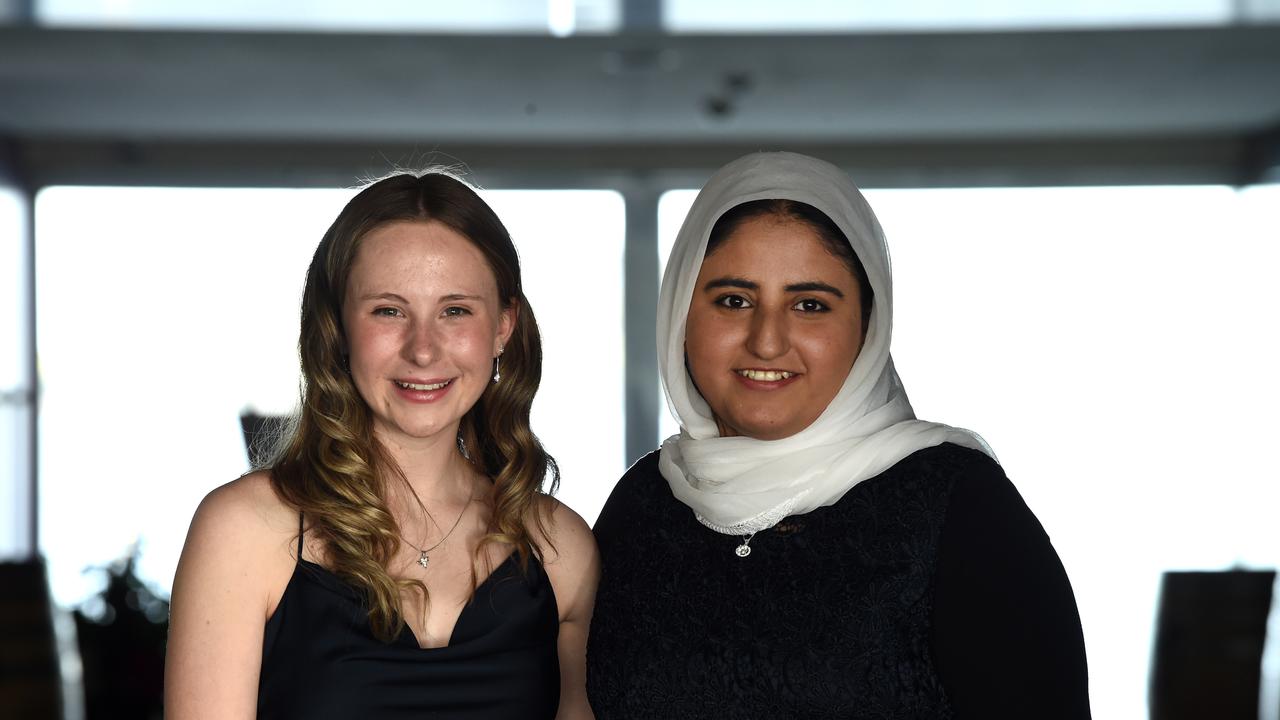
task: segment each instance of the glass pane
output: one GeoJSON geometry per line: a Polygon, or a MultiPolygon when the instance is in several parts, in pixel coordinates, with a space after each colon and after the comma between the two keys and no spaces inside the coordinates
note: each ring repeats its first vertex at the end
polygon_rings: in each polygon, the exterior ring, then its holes
{"type": "Polygon", "coordinates": [[[0,351],[0,560],[25,556],[31,551],[30,542],[30,396],[32,383],[28,375],[28,344],[27,223],[25,203],[20,193],[10,188],[0,186],[0,338],[7,339],[0,351]]]}
{"type": "MultiPolygon", "coordinates": [[[[1280,185],[1236,190],[1225,187],[1164,187],[925,190],[873,190],[866,193],[891,241],[895,288],[894,359],[919,416],[978,430],[992,444],[1013,481],[1048,530],[1071,576],[1085,627],[1095,717],[1145,717],[1147,675],[1160,574],[1171,569],[1271,568],[1280,564],[1280,544],[1275,542],[1275,508],[1280,506],[1280,486],[1269,480],[1276,413],[1280,408],[1280,339],[1272,328],[1280,305],[1280,288],[1271,277],[1280,265],[1280,185]]],[[[660,236],[664,260],[694,193],[680,190],[664,196],[660,211],[660,236]]]]}
{"type": "Polygon", "coordinates": [[[628,464],[625,455],[623,286],[625,204],[621,195],[612,191],[490,191],[483,193],[508,226],[520,251],[527,296],[535,310],[543,340],[544,360],[543,381],[533,407],[532,428],[559,463],[563,477],[559,498],[593,524],[611,489],[628,464]]]}
{"type": "MultiPolygon", "coordinates": [[[[243,410],[282,415],[295,406],[298,383],[296,351],[298,302],[305,270],[316,243],[353,191],[54,187],[37,197],[39,341],[45,392],[41,423],[41,545],[48,558],[55,600],[71,605],[96,589],[97,576],[81,570],[117,559],[135,542],[142,543],[139,573],[167,595],[188,523],[199,500],[211,489],[240,475],[248,467],[239,418],[243,410]]],[[[615,192],[484,192],[508,225],[522,254],[528,291],[545,337],[544,383],[534,408],[533,427],[564,469],[562,498],[591,521],[624,466],[622,396],[622,200],[615,192]],[[586,328],[592,336],[590,349],[577,343],[586,328]]]]}
{"type": "Polygon", "coordinates": [[[234,0],[175,2],[168,0],[36,0],[37,19],[44,24],[60,26],[101,26],[143,28],[221,28],[228,29],[480,33],[546,33],[559,34],[614,32],[620,21],[619,0],[499,0],[483,3],[422,2],[414,0],[372,0],[360,3],[304,0],[277,0],[273,2],[234,0]]]}
{"type": "Polygon", "coordinates": [[[664,0],[664,24],[671,32],[814,32],[825,33],[886,30],[935,30],[1152,26],[1225,24],[1233,19],[1237,10],[1232,0],[1133,0],[1072,2],[1068,0],[995,0],[977,3],[958,3],[941,0],[906,0],[894,3],[839,0],[802,0],[786,3],[732,0],[664,0]]]}

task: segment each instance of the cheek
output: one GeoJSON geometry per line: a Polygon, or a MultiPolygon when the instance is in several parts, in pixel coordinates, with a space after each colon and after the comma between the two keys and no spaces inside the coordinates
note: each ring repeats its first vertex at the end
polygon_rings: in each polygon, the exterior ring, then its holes
{"type": "Polygon", "coordinates": [[[449,344],[456,357],[464,358],[477,363],[490,361],[495,353],[497,330],[488,323],[476,322],[465,328],[460,328],[449,335],[449,344]]]}
{"type": "Polygon", "coordinates": [[[858,355],[860,343],[858,334],[830,330],[805,334],[803,337],[793,338],[793,345],[801,347],[811,372],[818,371],[823,375],[824,383],[833,385],[837,388],[842,384],[858,355]]]}
{"type": "Polygon", "coordinates": [[[724,365],[735,343],[731,328],[713,318],[691,313],[687,321],[685,349],[690,371],[697,380],[715,375],[720,366],[724,365]]]}
{"type": "Polygon", "coordinates": [[[399,353],[400,341],[395,328],[379,327],[371,323],[363,323],[356,321],[347,325],[347,349],[350,367],[354,374],[363,368],[382,363],[389,357],[395,356],[399,353]]]}

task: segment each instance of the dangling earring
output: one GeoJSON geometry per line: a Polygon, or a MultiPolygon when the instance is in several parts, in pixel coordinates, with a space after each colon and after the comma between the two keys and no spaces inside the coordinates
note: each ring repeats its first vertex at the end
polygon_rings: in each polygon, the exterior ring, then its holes
{"type": "Polygon", "coordinates": [[[497,354],[494,359],[494,370],[492,378],[493,383],[499,382],[501,376],[500,373],[500,357],[503,351],[503,347],[500,347],[497,354]]]}

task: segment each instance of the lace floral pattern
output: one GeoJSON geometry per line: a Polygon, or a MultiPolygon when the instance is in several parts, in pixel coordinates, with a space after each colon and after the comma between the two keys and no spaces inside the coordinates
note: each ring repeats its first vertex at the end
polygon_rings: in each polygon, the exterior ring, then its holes
{"type": "Polygon", "coordinates": [[[719,534],[701,525],[690,510],[674,498],[657,468],[657,452],[639,461],[619,483],[595,526],[604,566],[588,648],[588,690],[597,718],[930,718],[950,718],[953,714],[931,658],[930,631],[933,580],[940,533],[953,481],[972,461],[973,452],[946,444],[915,453],[881,475],[857,485],[836,504],[788,519],[754,537],[748,558],[734,555],[741,538],[719,534]]]}

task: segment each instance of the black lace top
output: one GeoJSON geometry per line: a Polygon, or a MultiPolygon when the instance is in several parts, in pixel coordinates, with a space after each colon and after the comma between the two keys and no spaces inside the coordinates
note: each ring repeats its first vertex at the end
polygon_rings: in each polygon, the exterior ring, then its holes
{"type": "Polygon", "coordinates": [[[885,472],[854,487],[834,505],[789,518],[754,537],[748,558],[733,553],[743,539],[718,534],[700,525],[689,508],[676,500],[658,470],[656,451],[637,462],[619,482],[594,527],[604,564],[588,647],[588,691],[597,719],[628,718],[1089,718],[1087,679],[1081,626],[1069,582],[1046,534],[997,464],[980,453],[948,444],[916,452],[885,472]]]}

